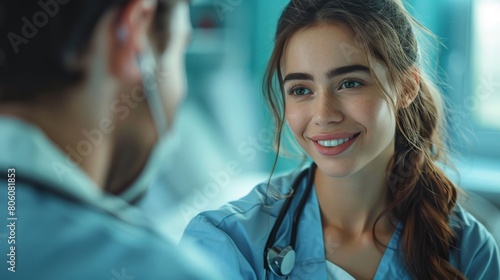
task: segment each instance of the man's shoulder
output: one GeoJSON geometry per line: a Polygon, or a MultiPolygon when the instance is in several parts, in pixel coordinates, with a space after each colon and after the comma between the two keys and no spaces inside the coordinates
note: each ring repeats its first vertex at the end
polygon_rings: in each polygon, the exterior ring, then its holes
{"type": "Polygon", "coordinates": [[[18,270],[13,279],[71,279],[123,279],[123,277],[135,277],[143,279],[158,279],[174,277],[176,279],[203,279],[188,266],[188,257],[180,252],[175,244],[151,228],[143,227],[132,224],[97,208],[88,206],[32,186],[24,185],[19,185],[17,189],[17,218],[14,231],[15,239],[16,265],[18,270]]]}

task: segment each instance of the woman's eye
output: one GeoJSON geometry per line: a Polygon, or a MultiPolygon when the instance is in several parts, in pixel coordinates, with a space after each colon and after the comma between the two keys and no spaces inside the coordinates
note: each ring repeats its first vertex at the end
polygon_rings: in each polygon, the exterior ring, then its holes
{"type": "Polygon", "coordinates": [[[345,81],[344,83],[343,81],[340,87],[340,89],[350,89],[358,87],[362,85],[363,84],[357,81],[345,81]]]}
{"type": "Polygon", "coordinates": [[[294,87],[289,90],[289,94],[292,94],[298,96],[307,95],[312,93],[312,91],[304,87],[294,87]]]}

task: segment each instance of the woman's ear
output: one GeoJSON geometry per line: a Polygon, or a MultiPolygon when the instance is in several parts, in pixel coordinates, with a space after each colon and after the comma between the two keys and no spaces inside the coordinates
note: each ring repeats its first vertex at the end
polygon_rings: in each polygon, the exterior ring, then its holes
{"type": "Polygon", "coordinates": [[[113,75],[120,79],[127,80],[139,80],[141,76],[137,58],[148,43],[147,38],[147,34],[151,26],[151,22],[154,16],[156,7],[156,2],[152,0],[133,0],[126,3],[117,15],[116,23],[112,25],[110,37],[110,48],[109,52],[110,58],[110,68],[113,75]]]}
{"type": "Polygon", "coordinates": [[[420,90],[420,73],[419,68],[413,67],[408,73],[403,82],[402,87],[401,93],[402,92],[398,101],[398,108],[405,108],[409,107],[418,95],[420,90]]]}

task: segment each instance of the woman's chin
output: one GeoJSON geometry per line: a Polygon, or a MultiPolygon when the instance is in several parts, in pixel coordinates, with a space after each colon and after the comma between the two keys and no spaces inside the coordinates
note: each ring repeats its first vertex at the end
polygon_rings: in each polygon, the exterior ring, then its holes
{"type": "Polygon", "coordinates": [[[323,163],[325,162],[315,162],[318,166],[318,168],[325,176],[333,178],[337,178],[340,179],[349,177],[356,173],[358,170],[352,165],[354,164],[343,163],[329,162],[323,163]]]}

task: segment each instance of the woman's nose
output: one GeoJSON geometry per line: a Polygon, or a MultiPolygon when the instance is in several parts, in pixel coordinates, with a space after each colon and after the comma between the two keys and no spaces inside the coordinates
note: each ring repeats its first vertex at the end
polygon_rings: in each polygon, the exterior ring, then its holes
{"type": "Polygon", "coordinates": [[[341,109],[340,103],[333,93],[326,91],[324,91],[319,93],[316,97],[315,102],[313,102],[314,122],[317,125],[322,126],[326,126],[331,124],[340,123],[344,119],[344,115],[342,114],[341,109]]]}

